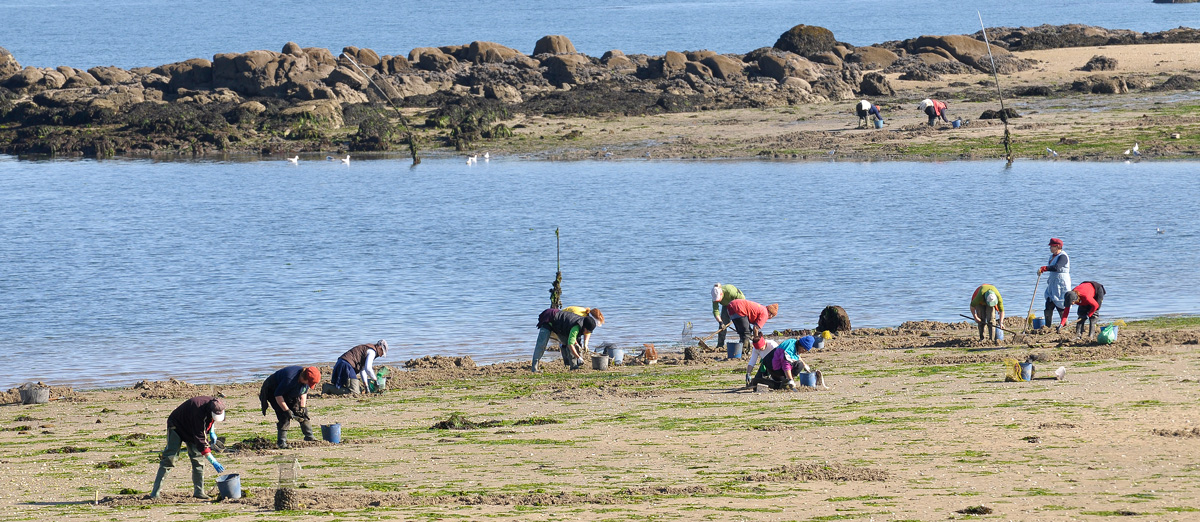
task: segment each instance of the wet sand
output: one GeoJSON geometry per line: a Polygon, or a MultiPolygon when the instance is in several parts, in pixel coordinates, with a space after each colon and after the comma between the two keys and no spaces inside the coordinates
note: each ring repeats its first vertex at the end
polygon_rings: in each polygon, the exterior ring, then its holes
{"type": "MultiPolygon", "coordinates": [[[[809,365],[825,372],[830,389],[758,393],[741,389],[745,364],[708,351],[692,362],[666,346],[657,365],[628,364],[605,371],[566,371],[557,358],[545,361],[546,372],[530,374],[524,361],[479,367],[455,358],[427,358],[420,369],[395,372],[387,393],[366,397],[310,396],[314,424],[342,423],[343,444],[297,443],[292,450],[273,450],[274,418],[259,413],[256,383],[203,385],[154,381],[126,389],[66,393],[46,405],[0,406],[0,509],[7,520],[62,518],[73,520],[292,519],[302,513],[272,511],[280,459],[300,461],[297,498],[306,519],[701,520],[939,520],[964,518],[958,511],[983,506],[1005,520],[1073,520],[1129,514],[1184,521],[1200,509],[1194,405],[1199,395],[1200,321],[1162,320],[1123,326],[1118,342],[1108,347],[1053,333],[1010,338],[1000,344],[975,340],[973,325],[921,321],[883,329],[861,329],[829,341],[825,351],[804,356],[809,365]],[[190,395],[223,394],[231,407],[219,433],[246,449],[219,455],[228,472],[239,473],[248,498],[217,503],[191,500],[186,461],[166,476],[164,500],[148,501],[168,413],[190,395]],[[1004,382],[1004,358],[1023,360],[1034,354],[1038,375],[1032,382],[1004,382]],[[461,430],[430,429],[456,412],[486,427],[461,430]],[[1066,380],[1053,380],[1054,369],[1066,367],[1066,380]]],[[[210,490],[214,474],[205,468],[210,490]]]]}

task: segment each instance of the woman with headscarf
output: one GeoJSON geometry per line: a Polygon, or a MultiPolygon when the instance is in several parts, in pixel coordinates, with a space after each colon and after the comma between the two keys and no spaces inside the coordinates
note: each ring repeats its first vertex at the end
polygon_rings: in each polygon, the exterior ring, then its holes
{"type": "Polygon", "coordinates": [[[360,394],[364,386],[370,390],[370,383],[377,382],[377,378],[373,363],[378,358],[385,357],[388,347],[386,340],[382,339],[373,344],[360,344],[343,353],[335,363],[332,371],[331,382],[323,387],[323,393],[340,394],[360,394]]]}
{"type": "Polygon", "coordinates": [[[985,284],[978,287],[974,292],[970,301],[970,309],[974,320],[978,323],[979,337],[981,341],[985,339],[985,327],[987,330],[987,339],[996,339],[996,328],[1003,328],[1004,309],[1001,294],[994,285],[985,284]]]}
{"type": "Polygon", "coordinates": [[[1051,238],[1049,242],[1050,257],[1047,265],[1038,269],[1039,274],[1048,273],[1044,295],[1046,299],[1045,303],[1044,320],[1047,327],[1052,324],[1053,314],[1056,309],[1060,313],[1061,323],[1055,330],[1066,324],[1069,304],[1065,302],[1064,298],[1071,286],[1069,257],[1063,250],[1063,241],[1058,238],[1051,238]]]}
{"type": "Polygon", "coordinates": [[[580,351],[587,351],[592,331],[604,324],[604,316],[598,308],[568,307],[560,310],[546,309],[539,316],[538,323],[539,333],[530,370],[537,372],[546,347],[552,334],[559,342],[561,354],[565,365],[574,370],[582,366],[583,362],[580,351]]]}
{"type": "Polygon", "coordinates": [[[224,467],[214,458],[210,445],[218,444],[214,424],[223,421],[225,416],[225,406],[221,399],[208,396],[197,396],[186,401],[172,411],[167,420],[167,444],[161,453],[158,471],[150,494],[150,498],[159,498],[163,479],[169,469],[173,468],[181,452],[181,446],[186,446],[192,468],[193,498],[209,499],[204,487],[203,466],[199,458],[204,457],[214,468],[217,473],[224,472],[224,467]]]}
{"type": "Polygon", "coordinates": [[[286,433],[292,419],[298,420],[305,441],[315,441],[312,430],[306,404],[308,391],[320,382],[320,370],[314,367],[287,366],[275,372],[264,381],[259,396],[263,416],[269,407],[274,410],[277,417],[277,447],[281,449],[288,448],[286,433]]]}

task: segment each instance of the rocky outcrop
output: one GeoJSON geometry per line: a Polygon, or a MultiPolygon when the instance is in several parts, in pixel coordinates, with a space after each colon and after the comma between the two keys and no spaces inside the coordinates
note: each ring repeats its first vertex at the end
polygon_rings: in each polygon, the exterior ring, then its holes
{"type": "Polygon", "coordinates": [[[1123,94],[1129,91],[1125,78],[1118,76],[1096,75],[1074,81],[1070,89],[1079,92],[1095,94],[1123,94]]]}
{"type": "Polygon", "coordinates": [[[573,54],[578,53],[570,39],[562,35],[548,35],[538,40],[535,45],[532,55],[536,56],[546,54],[573,54]]]}
{"type": "Polygon", "coordinates": [[[873,72],[864,75],[859,87],[859,91],[864,95],[877,96],[895,96],[895,91],[886,77],[878,72],[873,72]]]}
{"type": "Polygon", "coordinates": [[[22,69],[15,57],[6,49],[0,46],[0,82],[17,73],[22,69]]]}
{"type": "Polygon", "coordinates": [[[863,69],[868,70],[882,69],[888,67],[898,59],[898,55],[890,50],[880,47],[866,46],[856,48],[845,57],[846,63],[852,63],[861,64],[863,69]]]}
{"type": "Polygon", "coordinates": [[[463,59],[476,64],[483,63],[503,63],[509,60],[523,55],[517,50],[492,42],[475,41],[469,44],[463,59]]]}
{"type": "Polygon", "coordinates": [[[823,75],[820,68],[808,60],[792,53],[773,53],[771,54],[763,54],[757,61],[758,68],[762,75],[770,77],[781,82],[790,77],[800,78],[811,83],[823,75]]]}
{"type": "Polygon", "coordinates": [[[740,61],[722,55],[714,54],[710,56],[705,57],[699,61],[708,67],[711,72],[713,77],[723,80],[730,81],[738,81],[744,79],[744,63],[740,61]]]}
{"type": "Polygon", "coordinates": [[[541,61],[546,69],[545,78],[550,82],[558,86],[581,83],[582,73],[591,63],[588,58],[577,54],[552,55],[541,61]]]}
{"type": "Polygon", "coordinates": [[[1093,71],[1097,72],[1102,71],[1111,71],[1116,70],[1118,62],[1115,58],[1112,58],[1101,55],[1094,55],[1087,63],[1080,68],[1080,70],[1087,71],[1093,71]]]}
{"type": "Polygon", "coordinates": [[[793,27],[779,37],[773,47],[780,50],[791,52],[809,58],[821,53],[832,52],[837,43],[832,32],[826,28],[801,24],[793,27]]]}
{"type": "Polygon", "coordinates": [[[190,89],[213,88],[213,71],[212,62],[199,58],[195,58],[186,61],[163,65],[154,69],[153,73],[170,79],[167,86],[172,91],[179,88],[190,89]]]}
{"type": "MultiPolygon", "coordinates": [[[[986,42],[964,35],[946,35],[944,36],[922,36],[918,38],[902,42],[901,47],[913,54],[924,52],[934,52],[938,49],[942,50],[955,60],[972,67],[979,71],[989,73],[993,71],[986,42]]],[[[1005,49],[993,48],[992,52],[997,72],[1004,74],[1009,74],[1031,68],[1031,64],[1024,60],[1015,57],[1005,49]]]]}

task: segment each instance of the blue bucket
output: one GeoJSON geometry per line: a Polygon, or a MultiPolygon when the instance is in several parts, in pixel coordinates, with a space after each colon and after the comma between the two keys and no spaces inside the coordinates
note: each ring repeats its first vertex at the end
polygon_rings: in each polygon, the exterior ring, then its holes
{"type": "Polygon", "coordinates": [[[1000,329],[995,329],[995,340],[1003,340],[1004,338],[1004,331],[1000,329]]]}
{"type": "Polygon", "coordinates": [[[884,121],[882,120],[878,119],[874,120],[874,127],[877,129],[882,129],[884,125],[884,121]]]}
{"type": "Polygon", "coordinates": [[[623,348],[614,347],[610,347],[606,349],[606,353],[612,360],[611,362],[614,364],[619,365],[623,363],[624,352],[623,348]]]}
{"type": "Polygon", "coordinates": [[[1032,328],[1036,330],[1046,327],[1044,318],[1035,318],[1032,322],[1032,328]]]}
{"type": "Polygon", "coordinates": [[[321,425],[322,439],[333,444],[338,444],[341,440],[341,426],[339,422],[331,425],[321,425]]]}
{"type": "Polygon", "coordinates": [[[226,499],[240,499],[242,495],[240,484],[240,478],[239,474],[233,473],[220,476],[216,479],[216,483],[220,497],[226,499]]]}
{"type": "Polygon", "coordinates": [[[1033,379],[1034,371],[1034,366],[1032,363],[1024,362],[1020,363],[1021,373],[1021,378],[1025,381],[1030,381],[1033,379]]]}
{"type": "Polygon", "coordinates": [[[797,381],[799,385],[807,387],[815,387],[817,382],[816,372],[802,372],[797,374],[797,381]]]}
{"type": "Polygon", "coordinates": [[[956,129],[961,127],[962,123],[961,119],[957,119],[952,122],[951,121],[952,127],[956,129]]]}
{"type": "Polygon", "coordinates": [[[742,355],[742,347],[740,341],[726,341],[727,355],[727,359],[740,359],[742,355]]]}

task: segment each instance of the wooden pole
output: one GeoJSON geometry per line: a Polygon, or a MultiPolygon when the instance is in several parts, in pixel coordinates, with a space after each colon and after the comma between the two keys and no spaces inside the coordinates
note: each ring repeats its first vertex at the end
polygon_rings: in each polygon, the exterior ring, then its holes
{"type": "Polygon", "coordinates": [[[1009,130],[1007,113],[1005,107],[1002,92],[998,78],[998,74],[991,49],[989,40],[986,33],[986,28],[983,23],[980,11],[976,11],[980,21],[982,32],[989,54],[989,58],[997,89],[1001,108],[1001,119],[1004,125],[1004,137],[1003,142],[1005,149],[1007,162],[1010,166],[1014,160],[1013,154],[1011,148],[1011,135],[1009,130]]]}

